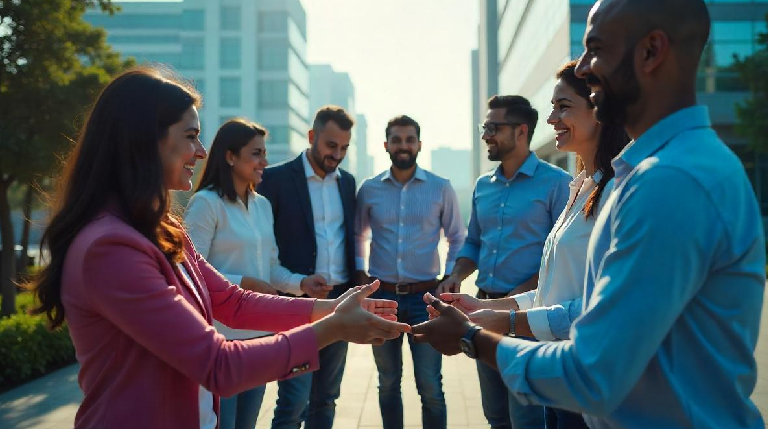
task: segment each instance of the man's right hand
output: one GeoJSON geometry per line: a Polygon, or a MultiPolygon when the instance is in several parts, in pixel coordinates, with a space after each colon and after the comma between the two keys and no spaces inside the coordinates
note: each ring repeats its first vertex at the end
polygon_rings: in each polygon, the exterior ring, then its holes
{"type": "Polygon", "coordinates": [[[468,314],[478,310],[490,308],[488,300],[482,300],[468,294],[460,293],[444,293],[439,295],[440,299],[462,311],[464,314],[468,314]]]}
{"type": "Polygon", "coordinates": [[[445,293],[459,293],[461,285],[461,280],[458,279],[458,277],[451,274],[443,279],[436,290],[436,295],[440,296],[445,293]]]}
{"type": "Polygon", "coordinates": [[[301,290],[311,298],[325,299],[333,288],[334,287],[328,285],[326,280],[321,274],[315,274],[313,275],[307,276],[302,279],[300,285],[301,290]]]}

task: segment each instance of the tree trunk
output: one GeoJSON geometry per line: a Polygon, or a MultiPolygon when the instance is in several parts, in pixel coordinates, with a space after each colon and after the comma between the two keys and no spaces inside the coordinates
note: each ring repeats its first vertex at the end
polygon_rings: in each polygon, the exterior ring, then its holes
{"type": "Polygon", "coordinates": [[[23,203],[23,229],[20,244],[22,248],[22,252],[17,270],[17,278],[20,282],[25,281],[28,273],[29,259],[28,251],[29,249],[29,240],[31,223],[32,207],[33,196],[35,190],[33,185],[30,181],[26,186],[23,203]]]}
{"type": "Polygon", "coordinates": [[[13,176],[2,175],[0,178],[0,233],[2,236],[2,255],[0,258],[0,293],[2,296],[2,304],[0,307],[0,317],[10,316],[15,313],[16,286],[14,282],[16,265],[15,256],[15,244],[11,213],[8,197],[8,191],[11,185],[15,180],[13,176]]]}

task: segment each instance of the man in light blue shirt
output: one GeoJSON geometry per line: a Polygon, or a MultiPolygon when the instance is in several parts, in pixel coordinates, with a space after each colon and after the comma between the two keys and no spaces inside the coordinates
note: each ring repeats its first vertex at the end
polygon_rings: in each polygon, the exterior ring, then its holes
{"type": "MultiPolygon", "coordinates": [[[[539,116],[528,100],[519,96],[495,96],[489,100],[487,117],[480,130],[488,148],[488,159],[501,162],[497,169],[482,176],[476,181],[467,238],[450,275],[442,283],[437,292],[458,292],[460,283],[477,269],[478,273],[479,298],[498,298],[531,290],[536,287],[543,248],[545,240],[568,200],[571,177],[561,169],[538,159],[528,146],[539,116]]],[[[543,409],[538,406],[523,406],[508,394],[499,373],[478,361],[478,371],[485,417],[493,428],[540,429],[543,425],[543,409]]]]}
{"type": "Polygon", "coordinates": [[[622,123],[634,141],[613,163],[616,173],[615,189],[597,220],[589,245],[583,316],[574,323],[570,341],[533,344],[516,339],[501,337],[472,328],[457,310],[435,302],[445,316],[413,329],[419,340],[428,340],[444,353],[455,353],[461,342],[469,353],[499,368],[509,389],[519,400],[582,412],[590,428],[765,428],[761,415],[750,397],[756,382],[755,351],[765,285],[765,244],[760,212],[752,189],[739,159],[730,151],[711,128],[707,108],[695,104],[695,80],[698,61],[709,34],[710,20],[703,0],[616,0],[597,2],[590,14],[585,36],[586,51],[577,70],[590,85],[598,119],[622,123]]]}
{"type": "MultiPolygon", "coordinates": [[[[425,292],[434,292],[438,284],[437,277],[440,273],[440,263],[437,247],[443,231],[449,246],[445,272],[450,272],[456,255],[464,242],[465,230],[461,220],[456,194],[449,181],[419,167],[415,161],[421,148],[419,123],[404,114],[394,118],[387,123],[385,148],[393,162],[391,168],[363,182],[357,196],[355,231],[357,255],[357,284],[366,284],[372,280],[365,271],[364,249],[368,233],[373,234],[370,246],[369,274],[382,282],[376,297],[398,301],[398,321],[412,325],[429,320],[426,306],[422,298],[425,292]]],[[[422,401],[422,419],[424,428],[446,429],[447,411],[442,387],[441,364],[442,355],[427,344],[415,344],[409,334],[409,346],[412,355],[417,389],[422,401]]],[[[379,401],[384,429],[402,429],[404,422],[401,389],[403,336],[372,348],[379,375],[379,401]]]]}

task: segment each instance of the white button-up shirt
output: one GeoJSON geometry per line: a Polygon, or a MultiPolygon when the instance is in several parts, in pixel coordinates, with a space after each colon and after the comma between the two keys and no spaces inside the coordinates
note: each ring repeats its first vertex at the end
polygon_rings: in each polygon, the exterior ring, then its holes
{"type": "Polygon", "coordinates": [[[572,322],[581,314],[588,241],[597,217],[613,187],[613,181],[609,182],[604,189],[593,216],[586,218],[583,210],[592,192],[602,177],[601,172],[597,171],[593,177],[587,177],[583,170],[570,184],[570,193],[568,203],[546,239],[541,264],[537,289],[513,296],[522,310],[527,310],[528,321],[532,332],[537,339],[544,341],[569,338],[569,332],[572,322]]]}
{"type": "Polygon", "coordinates": [[[341,178],[337,170],[327,174],[324,178],[319,177],[314,171],[307,157],[306,150],[302,156],[308,187],[312,209],[317,250],[315,273],[320,274],[325,278],[329,285],[337,285],[345,283],[350,279],[346,268],[344,214],[338,182],[341,178]]]}
{"type": "MultiPolygon", "coordinates": [[[[232,202],[224,197],[219,197],[216,191],[206,189],[195,193],[190,200],[184,215],[186,230],[196,249],[207,261],[232,283],[239,285],[243,276],[251,277],[267,282],[277,290],[301,296],[300,282],[305,277],[300,274],[295,274],[280,265],[273,227],[273,215],[270,203],[266,198],[255,193],[250,193],[247,208],[239,197],[237,202],[232,202]]],[[[245,339],[265,335],[264,332],[232,329],[214,321],[215,328],[228,339],[245,339]]]]}

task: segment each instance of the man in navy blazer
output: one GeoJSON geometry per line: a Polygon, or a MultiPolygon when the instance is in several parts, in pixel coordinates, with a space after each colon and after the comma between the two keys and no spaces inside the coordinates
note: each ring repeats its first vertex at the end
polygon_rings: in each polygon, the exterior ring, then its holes
{"type": "MultiPolygon", "coordinates": [[[[271,202],[274,216],[274,230],[281,265],[293,272],[306,275],[321,274],[328,284],[315,284],[308,295],[318,298],[335,298],[351,287],[355,269],[354,257],[355,178],[339,167],[348,150],[353,120],[343,108],[336,106],[326,106],[318,110],[308,137],[310,147],[296,158],[267,168],[257,191],[271,202]]],[[[340,386],[346,359],[347,343],[339,342],[320,350],[320,369],[313,373],[278,382],[278,397],[272,425],[272,429],[287,428],[298,428],[305,418],[305,429],[328,429],[332,427],[335,413],[335,400],[340,396],[340,386]]]]}

